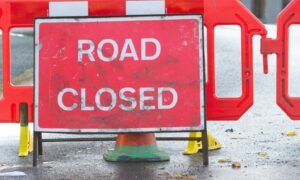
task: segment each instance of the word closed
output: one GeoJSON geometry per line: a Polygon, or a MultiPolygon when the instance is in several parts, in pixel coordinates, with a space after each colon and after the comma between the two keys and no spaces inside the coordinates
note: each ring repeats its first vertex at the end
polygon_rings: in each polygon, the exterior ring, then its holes
{"type": "Polygon", "coordinates": [[[72,88],[66,88],[59,92],[57,100],[59,107],[63,110],[67,111],[71,111],[75,110],[79,108],[83,111],[93,111],[97,109],[103,111],[109,111],[115,108],[118,100],[125,102],[130,103],[130,105],[126,105],[121,103],[118,107],[122,110],[127,111],[131,111],[136,109],[143,110],[168,109],[173,108],[176,104],[178,100],[178,95],[175,89],[167,87],[158,88],[155,95],[145,95],[148,93],[153,93],[155,88],[148,87],[140,88],[138,94],[139,99],[135,99],[132,95],[135,95],[136,91],[135,89],[130,87],[125,87],[127,88],[122,88],[117,94],[112,88],[101,88],[96,92],[94,100],[95,105],[91,106],[87,105],[87,93],[85,88],[81,88],[79,92],[72,88]],[[78,96],[80,97],[80,106],[75,102],[70,105],[66,105],[63,101],[64,95],[68,93],[75,97],[78,96]],[[109,96],[110,100],[108,103],[104,104],[101,100],[106,93],[109,96]],[[172,101],[168,100],[162,96],[166,93],[172,94],[172,101]],[[153,104],[154,99],[156,96],[157,105],[145,105],[147,101],[153,104]],[[139,102],[139,107],[137,107],[137,102],[139,102]],[[130,95],[125,95],[129,93],[130,95]],[[167,103],[163,101],[167,101],[168,105],[167,103]]]}

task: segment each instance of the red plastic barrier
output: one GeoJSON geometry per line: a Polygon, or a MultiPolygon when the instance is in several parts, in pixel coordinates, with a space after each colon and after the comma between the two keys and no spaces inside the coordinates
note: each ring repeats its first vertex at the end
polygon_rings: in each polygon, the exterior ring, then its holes
{"type": "MultiPolygon", "coordinates": [[[[19,122],[19,103],[27,103],[29,106],[29,121],[33,122],[33,86],[14,86],[10,83],[11,81],[10,44],[10,37],[9,33],[11,28],[20,27],[33,27],[34,17],[47,17],[49,14],[49,0],[41,0],[37,1],[27,0],[5,0],[0,2],[0,25],[3,35],[2,43],[3,53],[2,57],[3,61],[3,96],[0,100],[0,122],[19,122]]],[[[126,0],[88,0],[88,16],[126,16],[126,0]]],[[[165,11],[170,14],[191,13],[189,14],[198,13],[203,13],[203,0],[165,0],[165,11]]],[[[54,2],[71,2],[69,1],[57,0],[54,2]]],[[[80,3],[84,1],[76,1],[80,3]]]]}
{"type": "Polygon", "coordinates": [[[266,35],[266,30],[262,23],[252,14],[242,4],[239,0],[205,0],[204,9],[204,14],[205,26],[207,27],[208,71],[207,94],[207,115],[209,120],[237,120],[253,105],[253,50],[252,37],[256,34],[264,36],[266,35]],[[242,68],[242,93],[241,97],[235,98],[218,98],[216,95],[215,84],[215,63],[214,40],[214,28],[218,25],[236,25],[240,26],[242,35],[241,34],[242,68]]]}
{"type": "Polygon", "coordinates": [[[18,122],[19,120],[18,113],[19,115],[19,103],[27,103],[29,106],[29,120],[32,121],[33,119],[33,90],[32,86],[13,86],[11,83],[11,78],[10,47],[10,29],[16,27],[32,27],[33,23],[33,18],[37,16],[46,16],[47,14],[48,2],[30,2],[10,1],[4,2],[6,1],[0,3],[0,27],[2,31],[2,51],[3,73],[3,96],[0,102],[0,122],[18,122]]]}
{"type": "MultiPolygon", "coordinates": [[[[265,37],[266,31],[263,25],[241,4],[239,0],[165,0],[165,14],[202,14],[205,8],[204,19],[208,34],[207,40],[208,44],[208,71],[207,94],[207,114],[209,120],[237,120],[250,108],[253,103],[253,79],[252,46],[252,35],[259,34],[265,37]],[[215,85],[214,41],[214,27],[217,25],[240,25],[242,32],[242,95],[238,98],[219,98],[216,96],[215,85]]],[[[7,0],[0,3],[0,27],[3,32],[3,97],[0,101],[0,122],[18,122],[19,106],[20,102],[29,104],[29,120],[33,121],[33,90],[32,86],[22,87],[18,87],[11,85],[10,66],[10,41],[9,32],[12,27],[32,27],[33,23],[34,17],[41,17],[49,15],[49,0],[32,1],[22,0],[7,0]]],[[[99,16],[126,15],[126,3],[131,0],[88,0],[88,16],[99,16]]],[[[159,2],[164,0],[155,0],[159,2]]]]}
{"type": "Polygon", "coordinates": [[[290,97],[288,93],[288,76],[289,68],[288,70],[289,58],[289,29],[290,25],[296,24],[300,24],[300,0],[294,0],[284,9],[278,17],[277,22],[277,38],[273,39],[265,38],[267,39],[262,39],[261,44],[261,53],[265,55],[269,54],[276,53],[277,57],[277,90],[276,95],[277,93],[277,103],[290,118],[294,120],[300,120],[300,97],[290,97]]]}

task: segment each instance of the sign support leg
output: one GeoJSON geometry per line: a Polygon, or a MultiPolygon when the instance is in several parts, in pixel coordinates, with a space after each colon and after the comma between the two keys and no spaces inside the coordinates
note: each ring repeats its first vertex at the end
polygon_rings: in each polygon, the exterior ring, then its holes
{"type": "Polygon", "coordinates": [[[42,137],[42,133],[40,132],[37,133],[38,145],[38,155],[43,155],[43,150],[42,137]]]}
{"type": "Polygon", "coordinates": [[[208,153],[208,140],[206,127],[205,129],[202,133],[202,137],[203,153],[203,165],[206,166],[209,164],[208,153]]]}
{"type": "MultiPolygon", "coordinates": [[[[207,126],[207,116],[206,112],[207,108],[206,91],[206,75],[205,70],[206,72],[205,57],[205,53],[203,40],[202,43],[202,58],[201,65],[203,68],[203,70],[201,76],[203,77],[202,80],[202,84],[203,90],[202,88],[203,94],[204,95],[200,98],[203,98],[203,112],[202,112],[204,116],[203,117],[204,129],[202,132],[202,144],[203,160],[203,164],[204,166],[208,166],[209,162],[208,147],[208,143],[207,126]]],[[[204,24],[202,27],[202,40],[204,39],[204,24]]]]}
{"type": "Polygon", "coordinates": [[[37,165],[38,151],[38,144],[39,142],[38,133],[34,131],[33,144],[33,167],[36,167],[37,165]]]}

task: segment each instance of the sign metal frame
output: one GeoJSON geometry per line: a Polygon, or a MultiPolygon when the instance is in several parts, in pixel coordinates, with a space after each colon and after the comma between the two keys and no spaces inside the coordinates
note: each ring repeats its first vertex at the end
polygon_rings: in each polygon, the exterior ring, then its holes
{"type": "Polygon", "coordinates": [[[34,122],[34,131],[38,132],[69,133],[93,133],[104,134],[121,133],[144,132],[183,132],[200,131],[206,129],[206,123],[205,100],[205,68],[204,51],[203,20],[201,15],[153,15],[139,16],[133,15],[135,16],[111,17],[61,17],[39,18],[35,18],[35,32],[34,43],[35,41],[34,55],[35,59],[34,64],[34,112],[35,121],[34,122]],[[144,21],[151,20],[177,20],[179,19],[196,19],[199,23],[199,60],[200,92],[200,126],[190,127],[177,127],[155,128],[136,128],[114,129],[75,129],[53,128],[43,128],[39,127],[39,116],[38,112],[39,104],[39,39],[39,28],[40,24],[44,23],[71,22],[98,22],[129,21],[133,21],[140,20],[144,21]]]}
{"type": "MultiPolygon", "coordinates": [[[[205,64],[204,41],[204,27],[203,22],[202,15],[192,15],[193,16],[200,17],[201,24],[199,37],[200,55],[199,59],[200,67],[200,86],[201,96],[200,94],[201,119],[204,123],[201,123],[200,129],[196,129],[194,130],[190,129],[184,131],[198,131],[202,132],[202,137],[178,137],[174,136],[170,137],[158,137],[157,140],[168,141],[202,141],[203,148],[202,152],[203,160],[203,165],[207,166],[209,164],[208,153],[208,146],[206,112],[206,94],[205,89],[206,81],[205,64]]],[[[107,132],[97,131],[93,132],[77,131],[69,131],[63,132],[59,131],[46,131],[36,126],[37,119],[35,119],[34,124],[33,152],[33,167],[37,166],[38,159],[38,155],[43,155],[43,142],[60,142],[97,141],[113,141],[117,140],[113,137],[87,138],[54,138],[48,139],[42,138],[42,133],[53,133],[76,134],[116,134],[122,132],[107,132]]],[[[35,55],[34,81],[35,89],[39,86],[36,80],[37,66],[36,62],[38,62],[35,55]]],[[[35,110],[38,106],[37,95],[35,92],[34,97],[34,114],[37,118],[35,110]]],[[[128,16],[125,18],[148,17],[153,17],[153,15],[146,15],[142,16],[128,16]]],[[[168,17],[173,17],[177,16],[186,17],[191,15],[168,15],[168,17]]],[[[49,19],[65,19],[71,17],[61,17],[59,18],[46,18],[49,19]]],[[[155,15],[155,17],[165,18],[167,15],[155,15]]],[[[153,129],[149,129],[145,132],[153,132],[153,129]]],[[[117,18],[117,17],[104,17],[105,19],[112,18],[117,18]]],[[[85,17],[91,19],[100,17],[85,17]]],[[[77,18],[84,18],[82,17],[72,17],[72,19],[77,18]]],[[[36,18],[36,20],[41,19],[47,19],[45,18],[36,18]]],[[[36,46],[36,36],[34,36],[35,40],[34,41],[36,46]]],[[[36,52],[36,48],[34,48],[34,55],[36,52]]],[[[118,17],[121,18],[125,17],[118,17]]]]}

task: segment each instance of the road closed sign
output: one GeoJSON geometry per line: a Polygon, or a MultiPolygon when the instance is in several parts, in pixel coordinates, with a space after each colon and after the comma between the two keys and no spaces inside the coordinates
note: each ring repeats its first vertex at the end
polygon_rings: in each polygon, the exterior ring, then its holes
{"type": "Polygon", "coordinates": [[[130,132],[193,131],[203,130],[205,117],[204,102],[204,66],[202,33],[203,25],[201,15],[186,15],[184,16],[144,16],[96,18],[47,18],[35,20],[35,130],[43,132],[99,132],[107,133],[130,132]]]}

